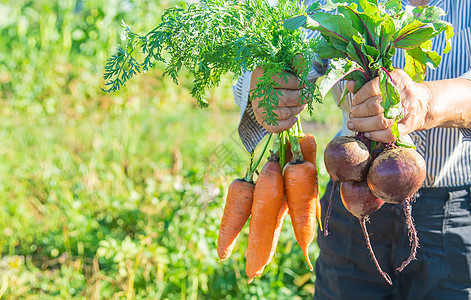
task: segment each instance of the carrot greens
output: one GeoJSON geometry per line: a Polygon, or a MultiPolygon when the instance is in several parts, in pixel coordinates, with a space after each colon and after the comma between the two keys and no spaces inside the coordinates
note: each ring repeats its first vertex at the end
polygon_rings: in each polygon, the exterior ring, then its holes
{"type": "Polygon", "coordinates": [[[205,95],[208,89],[219,85],[222,74],[231,73],[236,77],[261,65],[265,71],[256,87],[252,92],[253,97],[264,96],[259,103],[266,111],[264,117],[267,124],[273,125],[277,124],[276,108],[279,102],[280,93],[275,89],[277,85],[273,76],[287,80],[286,72],[293,72],[299,76],[302,93],[300,101],[307,104],[311,112],[313,102],[320,101],[320,97],[313,96],[316,88],[315,84],[308,80],[308,74],[312,67],[312,63],[315,58],[316,39],[307,39],[303,29],[287,30],[283,27],[282,20],[289,18],[293,14],[303,14],[318,7],[317,4],[307,8],[293,1],[283,0],[273,7],[265,0],[251,0],[243,2],[229,2],[221,0],[204,0],[200,2],[167,9],[163,14],[160,24],[144,36],[134,32],[124,23],[126,45],[118,47],[117,53],[110,57],[105,67],[106,71],[104,75],[106,92],[113,92],[121,88],[135,75],[146,71],[153,67],[156,62],[164,62],[166,66],[165,74],[169,76],[178,84],[178,74],[184,66],[194,78],[191,94],[196,98],[199,105],[204,107],[208,105],[205,95]]]}

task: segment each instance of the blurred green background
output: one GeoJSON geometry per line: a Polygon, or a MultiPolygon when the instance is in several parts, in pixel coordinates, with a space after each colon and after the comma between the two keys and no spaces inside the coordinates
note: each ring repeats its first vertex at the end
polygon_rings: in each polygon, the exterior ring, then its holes
{"type": "MultiPolygon", "coordinates": [[[[261,278],[248,285],[245,273],[245,257],[248,228],[243,230],[231,259],[223,262],[217,261],[216,244],[227,188],[234,178],[243,176],[249,160],[236,131],[240,113],[232,98],[232,76],[225,77],[222,86],[210,93],[210,108],[200,109],[189,95],[192,79],[183,74],[178,87],[162,75],[162,65],[157,65],[155,70],[135,78],[118,93],[107,95],[100,90],[106,59],[114,52],[122,34],[121,19],[137,32],[144,33],[155,27],[163,10],[177,2],[106,0],[90,1],[64,0],[2,1],[0,8],[0,298],[11,299],[261,299],[293,299],[311,297],[314,291],[314,274],[310,272],[296,243],[288,217],[284,226],[276,256],[261,278]]],[[[324,105],[318,105],[313,116],[303,113],[304,130],[316,136],[319,144],[318,167],[322,192],[328,178],[322,162],[323,147],[338,130],[341,116],[332,101],[326,99],[324,105]]],[[[309,250],[314,260],[318,252],[314,242],[309,250]]]]}

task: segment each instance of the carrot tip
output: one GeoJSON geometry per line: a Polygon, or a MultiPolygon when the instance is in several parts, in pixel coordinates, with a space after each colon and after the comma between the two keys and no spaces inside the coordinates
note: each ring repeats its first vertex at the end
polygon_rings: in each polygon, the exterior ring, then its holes
{"type": "Polygon", "coordinates": [[[305,251],[303,250],[306,260],[310,269],[310,271],[313,271],[314,269],[312,264],[309,258],[309,256],[307,250],[307,248],[305,251]]]}
{"type": "Polygon", "coordinates": [[[248,284],[252,283],[252,282],[254,278],[249,278],[248,283],[248,284]]]}

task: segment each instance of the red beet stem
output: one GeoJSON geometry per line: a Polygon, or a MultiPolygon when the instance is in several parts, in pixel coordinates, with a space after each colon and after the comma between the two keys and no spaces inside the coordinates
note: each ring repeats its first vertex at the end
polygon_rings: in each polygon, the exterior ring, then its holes
{"type": "Polygon", "coordinates": [[[416,257],[417,249],[419,245],[418,239],[417,232],[414,225],[412,216],[411,215],[411,199],[409,198],[404,201],[403,206],[404,213],[406,218],[406,222],[408,227],[408,232],[409,238],[411,245],[411,251],[409,256],[407,260],[402,263],[401,266],[396,269],[399,272],[403,271],[403,270],[412,260],[416,260],[416,257]]]}
{"type": "Polygon", "coordinates": [[[340,181],[334,180],[328,205],[324,222],[324,236],[328,236],[329,232],[328,231],[328,223],[331,212],[332,211],[334,194],[337,187],[340,181]]]}
{"type": "Polygon", "coordinates": [[[368,221],[368,217],[367,216],[360,218],[360,222],[363,233],[366,241],[367,247],[371,255],[375,265],[378,271],[389,284],[392,285],[392,281],[390,277],[386,272],[382,271],[382,270],[373,251],[370,241],[368,231],[367,233],[366,222],[368,221]]]}

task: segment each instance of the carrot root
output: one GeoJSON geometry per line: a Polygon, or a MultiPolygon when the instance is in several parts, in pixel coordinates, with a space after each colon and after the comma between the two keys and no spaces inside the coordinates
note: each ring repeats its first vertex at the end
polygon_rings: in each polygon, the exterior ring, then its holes
{"type": "Polygon", "coordinates": [[[321,216],[321,207],[320,198],[318,194],[316,201],[316,216],[318,223],[318,225],[321,231],[323,231],[323,228],[321,216]]]}
{"type": "Polygon", "coordinates": [[[243,227],[247,221],[250,215],[253,200],[254,184],[240,179],[235,179],[229,187],[223,214],[219,231],[218,244],[217,251],[220,261],[227,259],[230,256],[235,245],[238,237],[243,227]]]}
{"type": "Polygon", "coordinates": [[[278,158],[272,154],[267,162],[262,169],[258,178],[255,188],[252,209],[252,214],[249,227],[249,239],[247,256],[246,273],[249,278],[253,278],[261,275],[271,256],[277,223],[278,218],[284,198],[284,188],[283,177],[280,164],[278,162],[278,158]]]}
{"type": "Polygon", "coordinates": [[[290,163],[286,165],[284,170],[285,182],[285,192],[287,196],[289,209],[293,227],[296,239],[304,254],[309,267],[311,271],[314,270],[309,258],[308,251],[309,246],[313,240],[316,232],[316,225],[318,189],[317,169],[311,162],[305,161],[298,163],[290,163]]]}
{"type": "Polygon", "coordinates": [[[310,269],[310,271],[313,271],[314,269],[309,257],[308,250],[308,248],[305,248],[301,250],[303,251],[303,252],[306,260],[310,269]]]}

